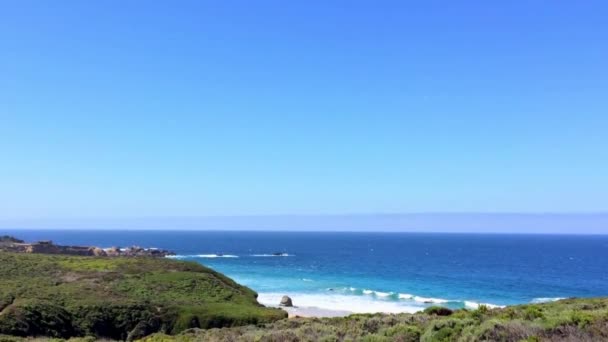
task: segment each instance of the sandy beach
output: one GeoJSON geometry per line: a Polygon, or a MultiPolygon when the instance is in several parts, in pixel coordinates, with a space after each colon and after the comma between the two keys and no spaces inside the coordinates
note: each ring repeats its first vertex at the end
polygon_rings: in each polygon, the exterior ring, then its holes
{"type": "Polygon", "coordinates": [[[313,307],[279,307],[284,310],[288,312],[289,318],[302,317],[342,317],[347,316],[354,313],[349,311],[329,310],[321,308],[313,307]]]}

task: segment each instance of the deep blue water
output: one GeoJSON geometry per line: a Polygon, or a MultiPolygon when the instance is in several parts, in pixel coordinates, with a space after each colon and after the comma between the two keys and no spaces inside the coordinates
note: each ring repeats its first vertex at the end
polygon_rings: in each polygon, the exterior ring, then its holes
{"type": "Polygon", "coordinates": [[[179,258],[194,260],[228,275],[259,292],[261,302],[273,304],[285,293],[293,297],[296,305],[355,311],[412,311],[429,305],[429,301],[454,307],[473,306],[477,303],[505,305],[565,297],[608,296],[608,236],[518,235],[388,233],[252,232],[178,231],[69,231],[32,230],[6,231],[0,230],[0,234],[11,234],[27,240],[50,239],[61,244],[97,245],[102,247],[135,245],[170,249],[179,254],[179,258]],[[276,252],[288,253],[288,256],[266,256],[276,252]]]}

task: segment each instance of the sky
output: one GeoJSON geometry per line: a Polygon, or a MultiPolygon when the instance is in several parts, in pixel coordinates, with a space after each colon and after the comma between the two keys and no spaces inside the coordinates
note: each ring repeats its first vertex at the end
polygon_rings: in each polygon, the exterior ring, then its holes
{"type": "Polygon", "coordinates": [[[43,225],[58,219],[168,217],[301,215],[305,216],[421,213],[608,213],[608,21],[608,4],[604,1],[204,1],[0,1],[0,220],[11,226],[26,219],[43,225]]]}

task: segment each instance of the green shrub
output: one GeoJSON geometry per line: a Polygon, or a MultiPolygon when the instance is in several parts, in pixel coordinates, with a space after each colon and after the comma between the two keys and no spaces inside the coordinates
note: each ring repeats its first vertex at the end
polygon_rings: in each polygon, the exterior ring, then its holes
{"type": "Polygon", "coordinates": [[[539,318],[543,318],[544,316],[543,312],[542,311],[538,306],[534,305],[529,305],[524,311],[524,318],[528,320],[533,320],[539,318]]]}
{"type": "Polygon", "coordinates": [[[71,315],[65,310],[61,306],[42,301],[31,300],[23,302],[15,303],[9,309],[4,311],[0,318],[0,333],[19,336],[39,336],[58,337],[71,336],[74,332],[71,322],[71,315]]]}
{"type": "Polygon", "coordinates": [[[498,315],[498,317],[509,320],[514,319],[518,316],[518,314],[517,310],[511,307],[507,307],[502,310],[501,311],[498,315]]]}
{"type": "Polygon", "coordinates": [[[421,337],[420,341],[447,342],[454,341],[459,335],[465,326],[471,324],[472,322],[465,320],[450,318],[446,319],[441,319],[432,323],[426,330],[421,337]]]}
{"type": "Polygon", "coordinates": [[[437,306],[433,306],[426,308],[423,312],[430,315],[445,316],[449,316],[453,314],[453,310],[450,309],[445,307],[437,306]]]}
{"type": "Polygon", "coordinates": [[[389,328],[384,331],[384,336],[391,337],[393,341],[408,342],[416,342],[420,340],[421,332],[420,328],[416,326],[409,325],[405,325],[401,324],[402,325],[397,325],[389,328]]]}
{"type": "Polygon", "coordinates": [[[484,316],[487,312],[487,307],[483,306],[479,306],[479,308],[475,310],[471,311],[470,316],[479,321],[483,320],[484,316]]]}
{"type": "Polygon", "coordinates": [[[573,310],[570,315],[570,319],[573,324],[576,325],[581,328],[584,328],[593,322],[593,316],[588,313],[578,310],[573,310]]]}
{"type": "Polygon", "coordinates": [[[375,317],[368,319],[364,321],[363,327],[364,331],[365,331],[371,334],[378,332],[382,324],[381,320],[375,317]]]}

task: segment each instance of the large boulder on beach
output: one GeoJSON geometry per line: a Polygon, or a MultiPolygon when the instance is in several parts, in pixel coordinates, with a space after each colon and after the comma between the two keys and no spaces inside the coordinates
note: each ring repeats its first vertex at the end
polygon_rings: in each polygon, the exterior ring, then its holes
{"type": "Polygon", "coordinates": [[[292,300],[289,296],[283,296],[280,303],[281,306],[290,307],[294,306],[293,305],[292,300]]]}

